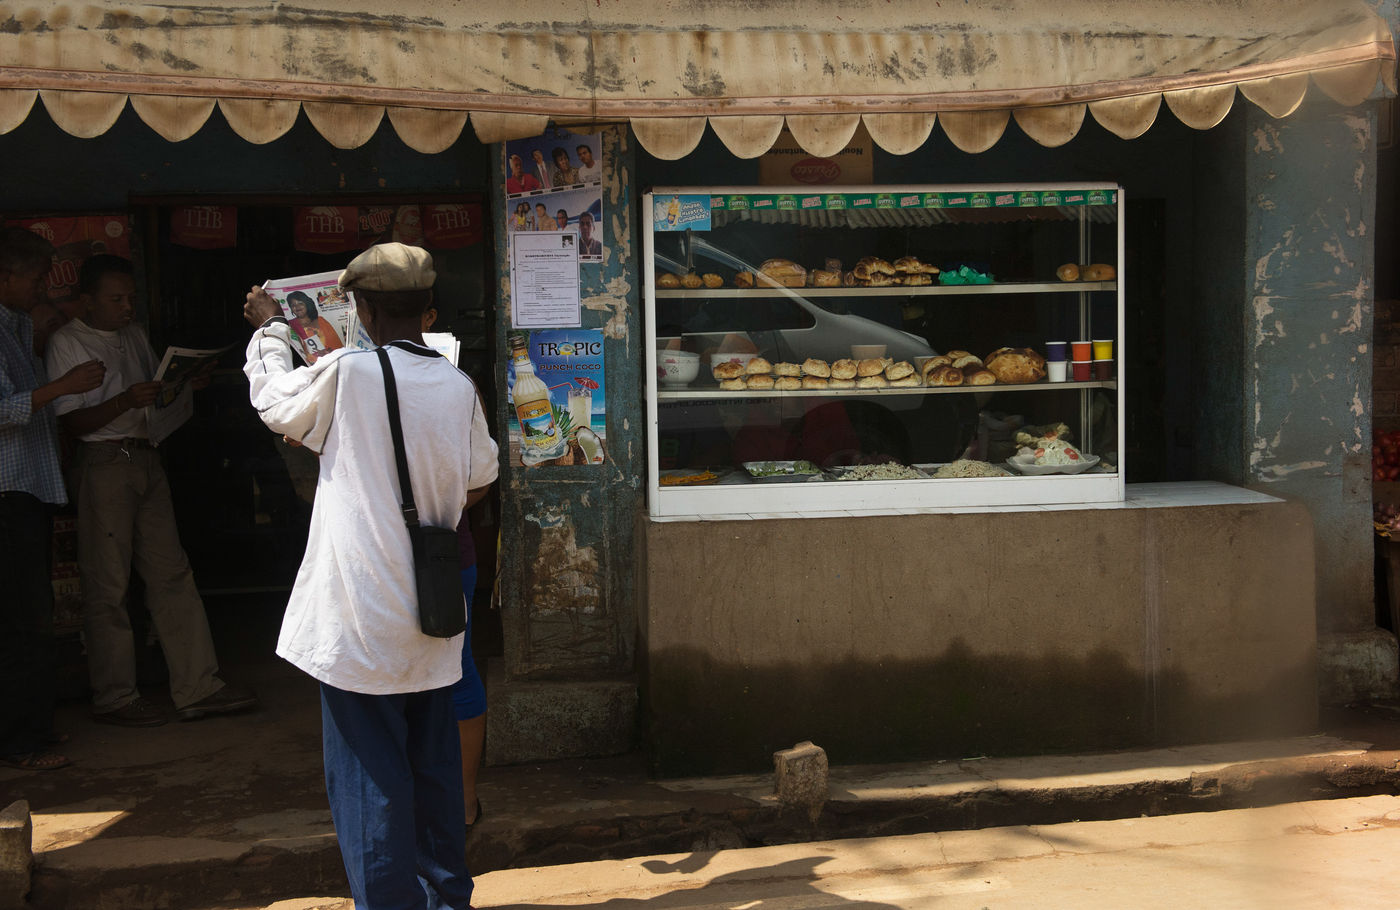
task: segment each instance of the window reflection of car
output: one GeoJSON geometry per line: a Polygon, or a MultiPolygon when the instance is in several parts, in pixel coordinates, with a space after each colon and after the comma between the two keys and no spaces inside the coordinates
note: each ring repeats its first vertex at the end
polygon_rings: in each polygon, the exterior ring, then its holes
{"type": "MultiPolygon", "coordinates": [[[[679,300],[666,301],[667,312],[657,312],[659,323],[676,325],[701,348],[719,343],[728,334],[746,334],[766,357],[798,362],[811,357],[831,361],[849,357],[852,344],[885,344],[888,356],[899,361],[935,353],[924,339],[872,318],[840,311],[842,303],[859,297],[859,291],[848,296],[839,295],[805,296],[806,288],[767,288],[762,295],[707,297],[699,291],[688,307],[679,300]]],[[[695,272],[715,271],[729,276],[742,270],[757,273],[758,267],[700,238],[691,236],[688,241],[695,272]]],[[[896,322],[900,311],[899,296],[867,297],[861,306],[885,309],[896,322]]],[[[654,258],[656,269],[684,276],[689,270],[686,265],[658,250],[654,258]]]]}
{"type": "MultiPolygon", "coordinates": [[[[748,338],[769,360],[797,362],[810,358],[832,361],[850,357],[852,344],[885,344],[888,358],[907,360],[936,353],[924,339],[873,318],[839,310],[852,303],[868,311],[884,307],[893,323],[899,319],[903,298],[898,295],[829,294],[807,297],[807,288],[767,287],[762,294],[706,294],[702,289],[657,301],[657,335],[682,335],[688,348],[698,351],[715,349],[734,333],[748,338]]],[[[730,405],[746,411],[745,421],[773,419],[772,431],[788,425],[796,444],[817,444],[821,449],[795,453],[827,465],[877,461],[953,460],[968,422],[976,423],[972,396],[922,395],[844,392],[839,399],[808,396],[772,399],[771,415],[754,406],[770,399],[750,399],[730,405]]],[[[683,276],[690,271],[721,273],[730,289],[734,272],[758,272],[757,266],[692,234],[673,249],[655,249],[654,269],[683,276]],[[684,243],[688,243],[690,267],[685,264],[684,243]]],[[[724,423],[722,402],[663,402],[663,432],[700,433],[724,423]]]]}

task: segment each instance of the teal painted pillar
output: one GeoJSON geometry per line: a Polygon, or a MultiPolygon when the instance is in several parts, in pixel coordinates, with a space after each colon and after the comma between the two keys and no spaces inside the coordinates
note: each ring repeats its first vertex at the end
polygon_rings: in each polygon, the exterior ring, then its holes
{"type": "MultiPolygon", "coordinates": [[[[509,463],[502,430],[502,531],[499,581],[505,654],[488,668],[487,762],[492,764],[622,753],[635,746],[636,684],[633,673],[636,626],[633,526],[643,498],[643,415],[639,373],[641,337],[634,196],[635,155],[626,126],[601,129],[604,261],[580,264],[583,329],[600,329],[604,337],[606,414],[606,459],[602,465],[544,465],[528,468],[509,463]]],[[[504,145],[492,146],[492,211],[499,296],[497,303],[496,364],[498,425],[504,428],[509,408],[504,396],[512,293],[503,182],[507,171],[504,145]]]]}
{"type": "Polygon", "coordinates": [[[1246,232],[1243,331],[1243,478],[1249,486],[1306,503],[1315,525],[1320,684],[1322,700],[1335,703],[1396,694],[1396,640],[1375,625],[1370,487],[1371,388],[1375,250],[1372,237],[1376,204],[1376,103],[1345,109],[1312,90],[1299,112],[1278,121],[1249,104],[1244,132],[1246,232]]]}

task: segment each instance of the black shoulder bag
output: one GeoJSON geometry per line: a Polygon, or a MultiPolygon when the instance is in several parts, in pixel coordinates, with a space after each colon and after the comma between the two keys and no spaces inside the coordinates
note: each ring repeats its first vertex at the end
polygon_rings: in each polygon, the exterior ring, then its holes
{"type": "Polygon", "coordinates": [[[465,631],[466,623],[465,599],[461,586],[459,544],[456,530],[420,524],[414,502],[408,468],[396,385],[387,350],[381,346],[377,351],[383,373],[390,425],[402,498],[401,510],[411,540],[420,624],[423,634],[440,638],[450,638],[465,631]]]}

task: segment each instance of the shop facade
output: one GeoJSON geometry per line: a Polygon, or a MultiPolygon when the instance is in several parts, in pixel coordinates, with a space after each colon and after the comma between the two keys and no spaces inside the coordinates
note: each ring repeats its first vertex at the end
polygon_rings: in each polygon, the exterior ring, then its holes
{"type": "MultiPolygon", "coordinates": [[[[121,55],[104,68],[40,55],[37,27],[16,32],[34,42],[1,70],[9,119],[0,146],[28,178],[6,189],[5,215],[129,209],[134,198],[258,195],[318,199],[480,193],[490,216],[493,380],[498,426],[509,423],[507,356],[512,303],[509,143],[563,130],[599,136],[602,258],[580,266],[581,330],[599,333],[606,373],[606,458],[598,464],[503,465],[500,506],[502,659],[489,662],[488,761],[505,762],[650,748],[663,773],[762,768],[772,750],[811,737],[841,762],[1015,751],[1103,748],[1308,730],[1319,703],[1394,694],[1397,663],[1394,637],[1375,627],[1369,544],[1370,347],[1374,291],[1378,101],[1393,84],[1395,11],[1358,4],[1320,26],[1300,12],[1276,57],[1223,56],[1216,67],[1161,74],[1143,64],[1082,79],[1064,75],[1109,54],[1110,38],[1082,29],[1051,80],[1009,62],[1017,45],[966,41],[962,58],[926,33],[883,18],[857,37],[812,31],[792,39],[808,53],[792,70],[761,71],[775,40],[726,7],[732,27],[695,46],[684,32],[628,33],[604,21],[564,27],[552,54],[539,34],[443,29],[427,16],[396,22],[350,17],[356,41],[392,32],[405,52],[397,62],[368,42],[353,55],[308,24],[295,43],[303,60],[329,53],[342,63],[299,78],[269,34],[289,23],[149,8],[149,21],[173,16],[177,60],[238,28],[246,70],[175,77],[174,68],[141,66],[136,32],[111,31],[121,55]],[[1112,184],[1123,194],[1122,426],[1127,499],[1099,506],[922,501],[917,508],[810,508],[767,519],[655,517],[650,422],[655,261],[647,261],[641,202],[650,188],[763,187],[763,158],[785,128],[815,160],[837,155],[863,129],[873,187],[1112,184]],[[890,41],[891,66],[860,68],[846,84],[819,63],[890,41]],[[641,80],[663,86],[641,108],[609,67],[642,49],[641,80]],[[522,98],[505,90],[522,71],[561,75],[550,91],[522,98]],[[425,61],[458,53],[474,39],[473,65],[423,78],[425,61]],[[956,90],[932,91],[922,74],[939,67],[956,90]],[[910,96],[885,109],[873,99],[896,84],[910,96]],[[592,63],[569,41],[592,26],[592,63]],[[672,61],[691,54],[708,81],[672,61]]],[[[1056,14],[1102,22],[1104,4],[1084,3],[1056,14]]],[[[1170,10],[1140,10],[1170,35],[1170,10]]]]}

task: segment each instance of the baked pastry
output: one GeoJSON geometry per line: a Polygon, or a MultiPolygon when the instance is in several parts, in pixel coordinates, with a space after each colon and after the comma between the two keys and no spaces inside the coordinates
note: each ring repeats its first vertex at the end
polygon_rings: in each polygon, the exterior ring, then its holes
{"type": "Polygon", "coordinates": [[[888,386],[888,382],[883,375],[876,375],[864,376],[856,381],[856,388],[884,388],[888,386]]]}
{"type": "Polygon", "coordinates": [[[842,286],[849,287],[857,286],[858,283],[852,271],[847,271],[842,273],[842,286]]]}
{"type": "Polygon", "coordinates": [[[672,289],[679,288],[681,284],[680,278],[675,274],[667,272],[663,272],[657,276],[656,282],[657,288],[672,289]]]}
{"type": "Polygon", "coordinates": [[[1078,265],[1074,263],[1066,263],[1057,268],[1056,275],[1059,280],[1066,282],[1071,282],[1078,281],[1080,277],[1080,269],[1078,265]]]}
{"type": "Polygon", "coordinates": [[[1087,281],[1102,281],[1113,280],[1116,276],[1116,270],[1112,265],[1104,264],[1092,264],[1081,269],[1081,277],[1087,281]]]}
{"type": "Polygon", "coordinates": [[[856,387],[856,380],[848,378],[843,379],[831,378],[828,383],[828,388],[833,389],[850,389],[856,387]]]}
{"type": "Polygon", "coordinates": [[[807,358],[800,367],[803,374],[809,376],[826,378],[832,376],[830,367],[826,361],[814,358],[807,358]]]}
{"type": "Polygon", "coordinates": [[[706,288],[719,288],[723,286],[723,278],[719,275],[715,273],[706,273],[702,276],[702,282],[706,288]]]}
{"type": "Polygon", "coordinates": [[[878,274],[873,274],[867,279],[857,279],[858,286],[867,287],[885,287],[894,286],[896,278],[893,275],[878,274]]]}
{"type": "Polygon", "coordinates": [[[1046,375],[1044,358],[1030,348],[1002,348],[987,357],[985,367],[993,373],[1000,383],[1032,383],[1043,379],[1046,375]]]}
{"type": "Polygon", "coordinates": [[[956,349],[945,352],[945,356],[949,357],[953,361],[963,357],[969,356],[971,352],[959,349],[956,349]]]}
{"type": "Polygon", "coordinates": [[[818,269],[811,272],[812,286],[819,287],[837,287],[841,286],[842,278],[840,271],[818,269]]]}
{"type": "Polygon", "coordinates": [[[888,262],[878,257],[864,257],[858,261],[853,270],[854,277],[859,280],[868,280],[878,275],[893,277],[896,273],[895,268],[888,262]]]}
{"type": "Polygon", "coordinates": [[[774,366],[773,371],[776,376],[799,377],[802,375],[802,369],[800,365],[788,362],[780,362],[774,366]]]}
{"type": "Polygon", "coordinates": [[[910,274],[902,274],[895,279],[898,284],[905,286],[925,286],[933,284],[931,275],[924,273],[912,273],[910,274]]]}
{"type": "Polygon", "coordinates": [[[744,366],[744,372],[748,375],[758,375],[771,373],[772,367],[771,363],[764,358],[760,357],[754,357],[747,362],[744,366]]]}
{"type": "Polygon", "coordinates": [[[719,384],[720,390],[730,391],[745,390],[747,387],[746,379],[742,378],[723,379],[719,384]]]}
{"type": "Polygon", "coordinates": [[[963,385],[989,385],[997,383],[996,376],[991,371],[981,367],[980,364],[972,369],[963,371],[963,385]]]}
{"type": "Polygon", "coordinates": [[[801,381],[801,387],[804,389],[824,389],[828,387],[828,379],[817,376],[804,376],[801,381]]]}
{"type": "Polygon", "coordinates": [[[700,276],[692,272],[680,278],[682,287],[690,289],[697,289],[703,287],[703,282],[700,276]]]}
{"type": "Polygon", "coordinates": [[[745,365],[732,361],[725,361],[712,366],[712,373],[715,379],[724,380],[738,378],[744,375],[745,365]]]}
{"type": "Polygon", "coordinates": [[[956,358],[952,361],[951,365],[963,370],[965,370],[970,366],[974,365],[981,368],[984,365],[982,359],[971,354],[965,354],[956,358]]]}
{"type": "Polygon", "coordinates": [[[884,371],[884,374],[886,378],[892,381],[903,379],[913,375],[915,371],[913,365],[907,361],[901,361],[887,365],[884,371]]]}
{"type": "Polygon", "coordinates": [[[833,271],[838,273],[842,273],[842,261],[837,258],[827,257],[824,261],[823,269],[827,271],[833,271]]]}
{"type": "Polygon", "coordinates": [[[799,378],[792,376],[780,376],[774,382],[774,388],[778,390],[796,390],[802,388],[802,383],[799,378]]]}
{"type": "Polygon", "coordinates": [[[747,271],[742,271],[735,274],[734,285],[739,288],[751,288],[755,287],[755,278],[754,273],[747,271]]]}
{"type": "Polygon", "coordinates": [[[806,285],[806,269],[792,260],[775,258],[767,260],[760,266],[759,273],[761,277],[768,279],[769,283],[787,287],[802,287],[806,285]]]}
{"type": "Polygon", "coordinates": [[[831,364],[830,373],[831,378],[836,379],[854,379],[857,375],[858,367],[856,361],[851,359],[840,359],[831,364]]]}
{"type": "Polygon", "coordinates": [[[959,386],[963,384],[963,376],[962,371],[955,367],[945,365],[936,368],[927,375],[926,380],[929,386],[949,387],[954,386],[959,386]]]}
{"type": "Polygon", "coordinates": [[[922,383],[919,377],[913,374],[896,380],[889,380],[889,386],[893,388],[914,387],[921,387],[922,383]]]}
{"type": "Polygon", "coordinates": [[[882,358],[867,358],[859,361],[857,365],[857,377],[869,377],[883,374],[886,364],[882,358]]]}
{"type": "Polygon", "coordinates": [[[774,388],[775,381],[773,377],[765,373],[760,375],[751,375],[746,377],[745,381],[749,390],[770,390],[774,388]]]}
{"type": "Polygon", "coordinates": [[[905,256],[894,261],[893,266],[896,272],[903,275],[922,274],[938,274],[940,270],[933,266],[924,263],[916,257],[910,256],[905,256]]]}

